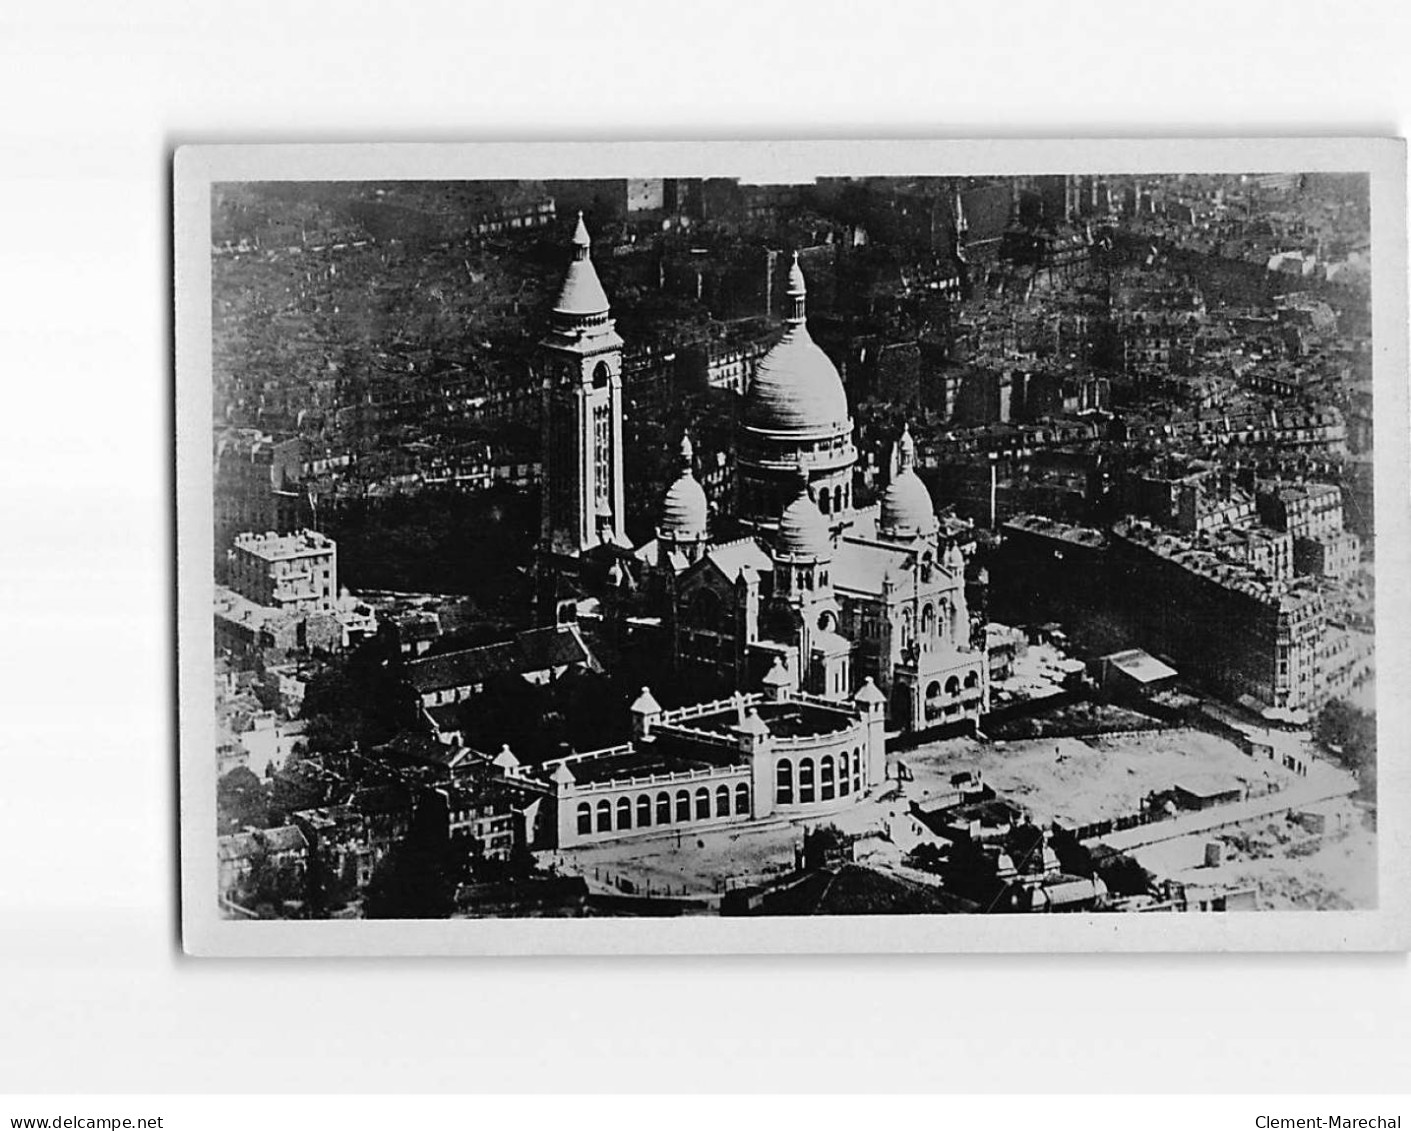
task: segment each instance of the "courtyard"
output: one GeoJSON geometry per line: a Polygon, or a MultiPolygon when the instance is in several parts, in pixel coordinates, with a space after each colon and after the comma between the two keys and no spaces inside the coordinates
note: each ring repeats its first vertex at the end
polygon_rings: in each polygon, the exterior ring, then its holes
{"type": "Polygon", "coordinates": [[[887,817],[905,808],[905,801],[897,796],[896,783],[889,781],[871,796],[836,813],[811,819],[772,819],[711,829],[680,829],[540,854],[541,866],[554,866],[562,873],[582,875],[594,889],[621,890],[620,881],[628,881],[634,894],[716,899],[730,881],[742,886],[792,872],[806,829],[830,823],[846,833],[858,835],[877,830],[887,817]]]}

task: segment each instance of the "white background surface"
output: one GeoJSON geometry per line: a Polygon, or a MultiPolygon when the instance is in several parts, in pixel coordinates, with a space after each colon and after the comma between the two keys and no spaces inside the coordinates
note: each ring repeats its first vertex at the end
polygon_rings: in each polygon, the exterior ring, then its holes
{"type": "Polygon", "coordinates": [[[1394,3],[971,4],[958,13],[934,3],[757,5],[595,4],[401,2],[295,10],[287,3],[32,4],[0,13],[0,373],[10,400],[0,418],[0,626],[0,1091],[768,1088],[1375,1090],[1406,1088],[1411,1060],[1411,978],[1405,956],[877,958],[223,962],[182,959],[176,944],[171,549],[168,149],[183,141],[360,140],[1404,133],[1410,102],[1405,74],[1411,20],[1394,3]]]}

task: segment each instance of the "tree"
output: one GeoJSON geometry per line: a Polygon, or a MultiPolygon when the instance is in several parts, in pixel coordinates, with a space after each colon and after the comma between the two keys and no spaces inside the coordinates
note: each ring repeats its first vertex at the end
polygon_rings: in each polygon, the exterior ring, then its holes
{"type": "Polygon", "coordinates": [[[536,871],[536,860],[531,850],[521,840],[516,840],[508,858],[486,858],[477,850],[468,862],[467,870],[477,882],[491,883],[504,882],[512,883],[521,882],[532,878],[536,871]]]}
{"type": "Polygon", "coordinates": [[[223,834],[237,832],[247,827],[264,828],[271,824],[269,792],[256,774],[244,767],[237,767],[218,780],[217,793],[219,831],[223,834]]]}
{"type": "Polygon", "coordinates": [[[368,748],[389,741],[407,721],[403,692],[387,659],[385,642],[372,639],[351,653],[343,663],[331,667],[311,680],[306,691],[301,715],[307,722],[306,735],[310,751],[318,752],[342,752],[356,745],[368,748]]]}
{"type": "Polygon", "coordinates": [[[341,868],[334,869],[329,853],[315,852],[311,854],[308,876],[308,895],[314,917],[325,917],[331,912],[346,906],[358,896],[357,875],[357,863],[351,852],[344,855],[341,868]]]}
{"type": "Polygon", "coordinates": [[[849,839],[836,825],[829,823],[805,832],[804,841],[804,859],[805,867],[811,869],[824,867],[844,861],[849,839]]]}
{"type": "Polygon", "coordinates": [[[1044,860],[1044,835],[1041,829],[1027,822],[1015,825],[1005,840],[1006,852],[1014,863],[1017,871],[1024,874],[1035,873],[1042,873],[1044,860]]]}
{"type": "Polygon", "coordinates": [[[929,842],[922,842],[910,853],[908,862],[921,870],[936,872],[944,871],[947,859],[946,853],[937,846],[929,842]]]}
{"type": "Polygon", "coordinates": [[[1360,710],[1346,700],[1332,699],[1320,711],[1315,724],[1315,738],[1351,769],[1358,770],[1370,760],[1374,760],[1376,752],[1376,721],[1373,713],[1360,710]]]}
{"type": "Polygon", "coordinates": [[[1314,726],[1315,739],[1342,765],[1357,775],[1362,797],[1375,802],[1377,761],[1377,733],[1375,713],[1359,709],[1345,700],[1335,699],[1329,701],[1320,712],[1314,726]]]}
{"type": "Polygon", "coordinates": [[[364,916],[370,919],[447,919],[455,909],[456,871],[446,849],[409,840],[393,848],[374,871],[367,889],[364,905],[364,916]]]}
{"type": "Polygon", "coordinates": [[[1094,872],[1094,864],[1091,851],[1084,845],[1071,830],[1055,824],[1051,830],[1049,843],[1058,859],[1060,869],[1066,874],[1080,876],[1091,876],[1094,872]]]}
{"type": "Polygon", "coordinates": [[[306,877],[291,864],[274,864],[265,852],[261,852],[253,858],[247,886],[250,902],[263,918],[282,918],[285,914],[285,905],[289,903],[302,903],[307,900],[308,892],[306,877]]]}
{"type": "Polygon", "coordinates": [[[961,834],[954,841],[942,873],[946,888],[961,897],[991,908],[995,905],[1003,891],[1004,885],[998,878],[996,857],[967,834],[961,834]]]}
{"type": "Polygon", "coordinates": [[[1118,896],[1149,895],[1153,885],[1153,877],[1131,856],[1124,854],[1117,854],[1099,865],[1098,875],[1111,893],[1118,896]]]}
{"type": "Polygon", "coordinates": [[[278,772],[269,784],[270,814],[270,823],[275,824],[287,820],[290,814],[324,805],[328,800],[328,788],[311,767],[297,763],[291,757],[290,764],[282,771],[278,772]]]}

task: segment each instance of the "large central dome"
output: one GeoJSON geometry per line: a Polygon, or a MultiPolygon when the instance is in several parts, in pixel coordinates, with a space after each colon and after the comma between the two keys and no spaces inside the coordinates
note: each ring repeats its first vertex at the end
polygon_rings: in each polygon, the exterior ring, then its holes
{"type": "Polygon", "coordinates": [[[781,340],[760,359],[744,405],[744,425],[764,432],[790,434],[834,433],[851,429],[846,393],[837,369],[809,335],[804,316],[805,283],[796,255],[790,272],[788,293],[791,305],[787,331],[781,340]]]}

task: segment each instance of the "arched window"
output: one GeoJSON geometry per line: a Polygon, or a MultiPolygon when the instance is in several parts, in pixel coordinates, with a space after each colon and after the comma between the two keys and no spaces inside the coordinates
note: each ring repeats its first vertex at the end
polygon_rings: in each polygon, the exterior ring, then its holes
{"type": "Polygon", "coordinates": [[[671,823],[671,800],[669,794],[661,791],[656,798],[656,824],[663,825],[671,823]]]}
{"type": "Polygon", "coordinates": [[[726,785],[721,785],[716,791],[716,816],[726,816],[730,815],[730,788],[726,785]]]}
{"type": "Polygon", "coordinates": [[[861,784],[861,758],[859,749],[855,749],[853,753],[853,765],[854,789],[860,792],[862,787],[861,784]]]}
{"type": "Polygon", "coordinates": [[[689,792],[683,789],[676,793],[676,820],[682,822],[687,822],[691,820],[691,800],[689,792]]]}
{"type": "Polygon", "coordinates": [[[819,767],[820,775],[819,789],[820,800],[825,801],[834,799],[834,761],[831,755],[825,755],[820,761],[819,767]]]}
{"type": "Polygon", "coordinates": [[[586,802],[582,802],[577,807],[577,831],[579,835],[589,835],[592,831],[592,813],[590,805],[586,802]]]}
{"type": "Polygon", "coordinates": [[[735,792],[735,813],[738,815],[748,815],[750,810],[749,786],[742,783],[737,785],[735,792]]]}
{"type": "Polygon", "coordinates": [[[821,492],[818,503],[820,512],[825,516],[830,513],[830,496],[826,489],[821,492]]]}
{"type": "Polygon", "coordinates": [[[929,640],[934,636],[936,621],[936,609],[930,602],[923,607],[921,618],[921,631],[923,640],[929,640]]]}
{"type": "Polygon", "coordinates": [[[838,792],[840,797],[848,796],[850,791],[850,782],[847,752],[839,756],[838,775],[838,792]]]}
{"type": "Polygon", "coordinates": [[[842,486],[839,486],[834,489],[833,495],[834,503],[834,511],[838,512],[842,511],[844,504],[844,492],[842,486]]]}
{"type": "Polygon", "coordinates": [[[709,789],[701,788],[696,791],[695,798],[695,811],[696,819],[701,820],[709,819],[711,815],[709,789]]]}
{"type": "Polygon", "coordinates": [[[941,693],[941,688],[938,681],[931,681],[926,688],[926,699],[936,699],[941,693]]]}
{"type": "Polygon", "coordinates": [[[605,363],[599,363],[594,370],[592,378],[594,386],[598,388],[602,388],[608,384],[610,377],[609,369],[605,363]]]}
{"type": "Polygon", "coordinates": [[[637,800],[637,827],[649,827],[652,823],[652,805],[651,798],[645,794],[639,796],[637,800]]]}
{"type": "Polygon", "coordinates": [[[776,803],[782,805],[792,804],[794,795],[793,786],[793,770],[792,763],[787,759],[780,759],[777,764],[776,775],[776,803]]]}
{"type": "Polygon", "coordinates": [[[616,824],[618,830],[630,829],[632,825],[632,804],[630,798],[623,797],[618,800],[616,807],[616,824]]]}
{"type": "Polygon", "coordinates": [[[964,681],[964,687],[967,689],[974,689],[978,687],[979,681],[978,673],[972,670],[966,674],[964,681]]]}
{"type": "Polygon", "coordinates": [[[596,826],[598,832],[609,832],[612,828],[612,810],[610,802],[605,799],[599,802],[596,808],[596,826]]]}
{"type": "Polygon", "coordinates": [[[803,804],[811,803],[815,800],[814,779],[814,764],[812,759],[805,758],[800,760],[799,769],[799,801],[803,804]]]}
{"type": "Polygon", "coordinates": [[[960,688],[959,679],[953,675],[947,679],[945,686],[945,691],[947,696],[952,697],[958,696],[960,688]]]}

